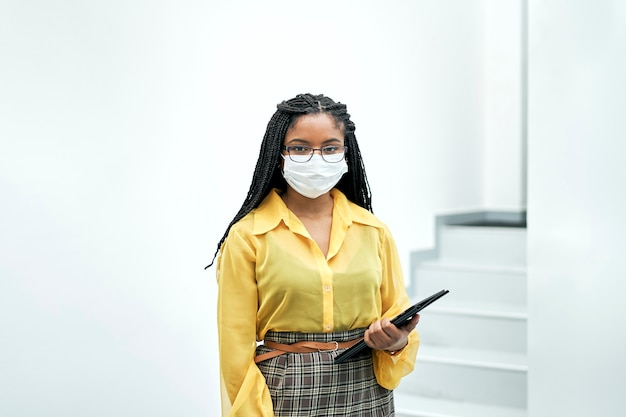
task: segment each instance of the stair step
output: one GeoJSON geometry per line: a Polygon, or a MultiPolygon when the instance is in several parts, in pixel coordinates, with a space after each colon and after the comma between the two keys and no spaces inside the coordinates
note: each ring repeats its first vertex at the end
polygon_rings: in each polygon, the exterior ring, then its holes
{"type": "Polygon", "coordinates": [[[471,362],[466,359],[442,358],[426,357],[416,363],[414,371],[410,374],[404,377],[400,385],[396,388],[396,392],[411,394],[432,398],[446,399],[456,401],[489,404],[505,407],[525,408],[527,404],[527,390],[528,374],[524,365],[518,365],[481,361],[471,362]]]}
{"type": "Polygon", "coordinates": [[[489,350],[468,349],[453,347],[422,345],[419,350],[414,371],[403,378],[396,392],[430,398],[447,399],[453,401],[480,403],[488,403],[496,406],[525,408],[527,400],[527,392],[528,368],[526,355],[489,350]]]}
{"type": "Polygon", "coordinates": [[[457,347],[422,344],[419,349],[419,353],[417,359],[418,362],[423,362],[440,363],[463,366],[497,369],[519,372],[528,372],[527,355],[522,353],[508,352],[479,349],[466,349],[457,347]]]}
{"type": "Polygon", "coordinates": [[[439,230],[439,259],[474,264],[520,266],[526,265],[526,229],[522,228],[494,227],[485,227],[446,225],[439,230]]]}
{"type": "MultiPolygon", "coordinates": [[[[446,346],[457,346],[468,349],[477,349],[498,350],[513,353],[525,353],[527,344],[527,314],[525,309],[514,310],[511,306],[506,307],[486,306],[467,306],[458,305],[449,307],[445,305],[439,306],[431,306],[421,312],[421,318],[417,328],[423,344],[446,346]]],[[[444,299],[437,301],[443,304],[444,299]]]]}
{"type": "MultiPolygon", "coordinates": [[[[415,284],[413,291],[417,292],[418,296],[424,294],[431,294],[442,288],[450,289],[451,293],[445,301],[449,304],[453,300],[460,302],[474,302],[492,304],[509,304],[515,306],[527,306],[527,296],[526,268],[517,266],[513,267],[505,266],[487,266],[453,263],[442,261],[428,261],[417,265],[414,270],[415,284]]],[[[441,305],[438,301],[437,305],[441,305]]]]}
{"type": "Polygon", "coordinates": [[[492,302],[493,303],[461,302],[453,299],[442,300],[440,305],[429,307],[429,311],[437,314],[441,314],[465,316],[480,317],[500,319],[527,320],[528,316],[526,307],[492,302]]]}
{"type": "Polygon", "coordinates": [[[527,417],[527,410],[520,408],[505,407],[439,399],[420,396],[403,393],[395,391],[394,393],[396,413],[396,417],[527,417]]]}

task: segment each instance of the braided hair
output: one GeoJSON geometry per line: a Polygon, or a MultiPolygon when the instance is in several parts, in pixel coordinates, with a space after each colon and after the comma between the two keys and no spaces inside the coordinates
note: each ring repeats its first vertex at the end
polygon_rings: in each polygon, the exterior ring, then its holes
{"type": "Polygon", "coordinates": [[[327,114],[333,118],[344,135],[344,143],[347,147],[347,156],[348,172],[343,176],[335,187],[344,193],[350,201],[372,212],[371,194],[358,144],[354,133],[355,126],[347,112],[347,106],[323,95],[299,94],[294,98],[284,101],[277,105],[277,110],[269,121],[261,146],[251,185],[242,206],[228,226],[218,245],[211,262],[205,269],[213,265],[214,261],[232,226],[257,207],[275,187],[283,192],[287,189],[287,184],[282,175],[280,165],[283,142],[287,132],[301,116],[322,113],[327,114]]]}

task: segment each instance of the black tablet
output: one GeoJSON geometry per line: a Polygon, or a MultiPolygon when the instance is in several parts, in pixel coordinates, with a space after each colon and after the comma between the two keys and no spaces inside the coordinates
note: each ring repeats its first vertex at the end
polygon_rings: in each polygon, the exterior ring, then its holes
{"type": "MultiPolygon", "coordinates": [[[[428,297],[413,305],[390,321],[391,322],[398,327],[404,326],[420,311],[449,292],[448,290],[442,290],[428,297]]],[[[364,341],[362,340],[340,354],[334,359],[334,363],[339,364],[349,359],[368,347],[364,341]]]]}

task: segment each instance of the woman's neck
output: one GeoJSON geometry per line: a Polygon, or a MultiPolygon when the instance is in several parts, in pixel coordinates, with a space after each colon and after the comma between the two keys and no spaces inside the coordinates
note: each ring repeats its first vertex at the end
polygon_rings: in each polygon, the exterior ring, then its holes
{"type": "Polygon", "coordinates": [[[281,196],[287,207],[295,214],[299,217],[303,216],[309,218],[323,217],[324,216],[332,215],[333,205],[333,199],[329,192],[322,195],[315,199],[311,199],[303,196],[289,187],[281,196]]]}

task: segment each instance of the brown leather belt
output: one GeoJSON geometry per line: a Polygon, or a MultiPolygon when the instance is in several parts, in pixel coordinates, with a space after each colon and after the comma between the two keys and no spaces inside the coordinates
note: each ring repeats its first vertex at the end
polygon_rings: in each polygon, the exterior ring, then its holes
{"type": "Polygon", "coordinates": [[[255,364],[271,358],[279,356],[286,353],[299,353],[322,352],[335,351],[339,349],[345,349],[351,347],[363,339],[363,337],[345,342],[326,342],[304,341],[298,342],[291,344],[283,344],[269,341],[265,341],[264,345],[275,350],[255,356],[255,364]]]}

